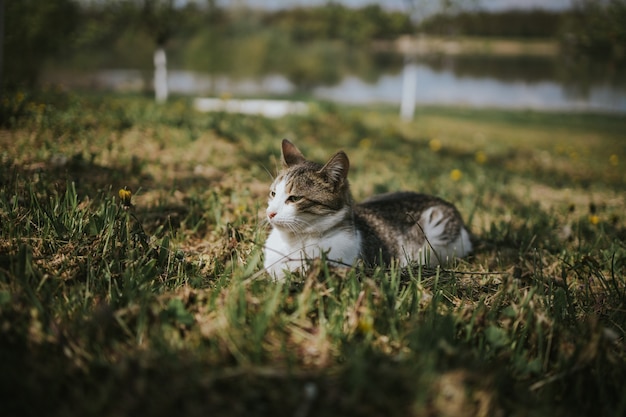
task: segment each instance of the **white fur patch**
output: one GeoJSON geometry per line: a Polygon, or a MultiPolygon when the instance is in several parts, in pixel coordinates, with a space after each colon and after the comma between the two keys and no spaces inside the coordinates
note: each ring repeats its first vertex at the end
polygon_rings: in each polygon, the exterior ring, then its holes
{"type": "Polygon", "coordinates": [[[264,268],[278,280],[284,279],[285,270],[294,271],[307,268],[307,261],[321,257],[322,253],[326,253],[326,259],[337,266],[351,266],[359,259],[361,242],[360,233],[343,230],[335,231],[320,235],[316,234],[296,236],[275,228],[271,232],[265,244],[264,251],[264,268]]]}
{"type": "Polygon", "coordinates": [[[276,186],[274,190],[275,194],[268,204],[267,213],[268,219],[273,228],[265,244],[264,251],[264,266],[267,271],[278,279],[284,278],[284,270],[294,271],[304,268],[308,260],[319,258],[324,252],[327,259],[338,265],[350,266],[360,257],[361,235],[355,230],[336,229],[337,225],[344,219],[348,209],[347,207],[329,215],[323,216],[298,214],[294,204],[285,202],[289,196],[285,191],[286,183],[283,179],[276,186]]]}

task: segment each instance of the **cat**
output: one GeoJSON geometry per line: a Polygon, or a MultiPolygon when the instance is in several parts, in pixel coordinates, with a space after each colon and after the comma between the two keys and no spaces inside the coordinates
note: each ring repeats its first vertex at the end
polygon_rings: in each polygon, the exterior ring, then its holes
{"type": "Polygon", "coordinates": [[[282,142],[282,169],[271,185],[266,213],[267,219],[272,228],[264,247],[264,269],[276,279],[281,280],[285,278],[285,271],[295,271],[306,268],[308,261],[323,256],[333,265],[353,266],[360,261],[367,266],[388,265],[394,262],[403,267],[415,262],[429,266],[444,264],[456,257],[464,257],[473,250],[470,235],[457,209],[451,204],[437,197],[411,192],[400,192],[378,195],[356,205],[353,201],[347,176],[350,164],[347,155],[342,151],[337,152],[323,165],[307,160],[294,144],[285,139],[282,142]]]}

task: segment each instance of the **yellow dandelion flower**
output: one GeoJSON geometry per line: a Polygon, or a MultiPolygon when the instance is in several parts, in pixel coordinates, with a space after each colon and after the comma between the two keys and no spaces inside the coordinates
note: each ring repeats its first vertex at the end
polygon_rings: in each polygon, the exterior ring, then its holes
{"type": "Polygon", "coordinates": [[[370,148],[372,143],[371,139],[367,138],[363,138],[359,143],[359,147],[366,150],[370,148]]]}
{"type": "Polygon", "coordinates": [[[437,139],[431,139],[429,142],[429,146],[432,151],[434,152],[438,152],[442,147],[441,141],[437,139]]]}
{"type": "Polygon", "coordinates": [[[613,154],[609,156],[609,161],[612,166],[618,166],[619,161],[618,156],[619,155],[613,154]]]}
{"type": "Polygon", "coordinates": [[[453,169],[450,173],[450,178],[454,181],[458,181],[462,178],[463,174],[459,169],[453,169]]]}
{"type": "Polygon", "coordinates": [[[220,94],[220,98],[223,100],[228,100],[232,98],[232,94],[229,92],[223,92],[220,94]]]}
{"type": "Polygon", "coordinates": [[[132,196],[132,192],[129,188],[125,186],[124,188],[119,190],[118,194],[122,205],[123,207],[127,208],[132,206],[131,201],[132,196]]]}
{"type": "Polygon", "coordinates": [[[372,317],[368,314],[362,316],[358,319],[357,326],[358,331],[363,335],[367,335],[373,332],[374,326],[374,321],[372,317]]]}
{"type": "Polygon", "coordinates": [[[24,100],[25,96],[23,92],[19,91],[18,91],[15,96],[16,101],[18,104],[22,102],[24,100]]]}
{"type": "Polygon", "coordinates": [[[238,206],[237,204],[235,211],[235,215],[239,216],[245,213],[246,207],[246,205],[244,204],[239,204],[238,206]]]}
{"type": "Polygon", "coordinates": [[[593,225],[597,225],[598,224],[600,220],[599,216],[598,216],[594,214],[590,214],[588,218],[589,222],[593,225]]]}
{"type": "Polygon", "coordinates": [[[477,151],[475,154],[475,160],[478,164],[482,164],[486,163],[487,159],[487,156],[485,152],[483,151],[477,151]]]}

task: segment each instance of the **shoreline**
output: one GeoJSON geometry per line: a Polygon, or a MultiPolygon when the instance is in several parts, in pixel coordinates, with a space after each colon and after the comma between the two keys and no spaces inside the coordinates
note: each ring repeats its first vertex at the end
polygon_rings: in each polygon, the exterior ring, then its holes
{"type": "Polygon", "coordinates": [[[464,55],[486,55],[507,57],[524,56],[553,57],[557,56],[561,53],[559,42],[553,39],[519,40],[502,38],[470,37],[435,37],[423,35],[403,36],[393,41],[375,41],[372,48],[377,51],[386,51],[418,56],[431,55],[449,55],[453,56],[464,55]]]}

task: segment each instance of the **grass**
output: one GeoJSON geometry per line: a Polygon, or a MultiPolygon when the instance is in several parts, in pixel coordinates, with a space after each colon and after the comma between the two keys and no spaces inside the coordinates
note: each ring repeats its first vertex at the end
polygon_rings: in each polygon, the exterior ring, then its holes
{"type": "Polygon", "coordinates": [[[249,116],[195,113],[184,98],[159,107],[145,97],[44,94],[8,97],[3,102],[0,169],[0,352],[3,364],[0,387],[3,415],[358,415],[362,416],[591,415],[622,416],[626,410],[626,283],[625,172],[624,118],[609,115],[518,112],[456,108],[419,108],[414,122],[401,122],[392,110],[349,109],[320,103],[310,115],[271,120],[249,116]],[[456,203],[473,231],[477,249],[471,257],[442,270],[410,269],[332,270],[318,260],[307,275],[293,275],[284,283],[274,283],[261,273],[261,247],[267,231],[261,218],[283,136],[292,140],[311,158],[322,161],[341,147],[350,155],[352,189],[358,200],[377,192],[409,188],[439,195],[456,203]],[[126,186],[133,190],[131,203],[118,191],[126,186]]]}

